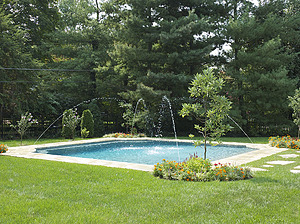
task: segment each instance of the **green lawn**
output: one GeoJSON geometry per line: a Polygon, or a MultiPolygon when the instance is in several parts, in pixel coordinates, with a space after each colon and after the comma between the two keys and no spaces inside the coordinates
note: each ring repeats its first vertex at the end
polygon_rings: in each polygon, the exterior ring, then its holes
{"type": "MultiPolygon", "coordinates": [[[[236,142],[247,143],[251,143],[250,140],[246,137],[224,137],[220,139],[224,142],[236,142]]],[[[60,138],[56,138],[54,139],[41,139],[35,144],[42,144],[49,143],[73,141],[69,139],[60,138]]],[[[19,140],[0,140],[0,144],[4,144],[10,147],[20,146],[21,145],[21,141],[19,140]]],[[[268,143],[268,137],[251,137],[251,139],[253,142],[254,143],[264,144],[268,143]]],[[[23,145],[33,145],[36,141],[36,139],[24,139],[23,141],[23,145]]],[[[190,140],[191,139],[187,136],[188,137],[178,137],[178,139],[186,139],[190,140]]],[[[83,138],[75,138],[75,140],[83,140],[83,138]]],[[[193,139],[196,140],[201,139],[196,137],[193,139]]],[[[173,138],[171,137],[166,137],[169,138],[173,138]]]]}
{"type": "MultiPolygon", "coordinates": [[[[28,145],[32,145],[36,143],[37,144],[55,143],[58,142],[66,142],[71,141],[73,140],[63,138],[47,139],[48,138],[44,139],[40,139],[37,143],[36,140],[38,139],[23,139],[23,146],[28,145]]],[[[8,145],[6,146],[12,147],[21,146],[21,141],[19,140],[0,140],[0,143],[3,144],[8,145]]],[[[83,138],[75,138],[74,140],[83,140],[83,138]]]]}
{"type": "MultiPolygon", "coordinates": [[[[267,172],[257,172],[254,179],[232,182],[187,182],[171,181],[154,178],[150,173],[146,172],[89,165],[83,165],[49,161],[0,156],[0,168],[1,172],[0,179],[1,188],[0,197],[0,206],[1,210],[0,223],[296,223],[300,222],[299,206],[300,190],[300,174],[292,174],[289,170],[300,164],[300,158],[290,159],[297,162],[295,164],[282,166],[276,165],[267,172]]],[[[254,167],[261,167],[266,161],[283,160],[278,154],[249,164],[254,167]]],[[[280,154],[290,153],[295,151],[289,150],[280,154]]]]}

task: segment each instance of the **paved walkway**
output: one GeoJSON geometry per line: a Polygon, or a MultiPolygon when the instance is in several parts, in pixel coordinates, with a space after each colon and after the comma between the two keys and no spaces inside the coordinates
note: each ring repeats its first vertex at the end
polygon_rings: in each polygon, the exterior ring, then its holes
{"type": "MultiPolygon", "coordinates": [[[[2,155],[11,156],[35,159],[41,159],[55,161],[74,163],[82,164],[99,165],[103,166],[112,167],[131,169],[145,171],[153,171],[153,165],[136,164],[132,163],[120,162],[103,160],[83,158],[64,156],[36,153],[36,148],[51,147],[67,145],[83,144],[87,143],[100,142],[110,140],[119,140],[115,138],[100,138],[98,139],[92,139],[86,140],[65,142],[35,145],[15,147],[9,147],[9,150],[2,155]]],[[[278,148],[272,147],[266,144],[235,143],[229,143],[223,142],[223,144],[230,145],[243,145],[251,148],[258,149],[253,151],[230,157],[211,162],[214,164],[219,162],[222,163],[230,163],[235,165],[239,165],[247,163],[287,150],[283,148],[278,148]]],[[[157,139],[147,138],[143,138],[143,140],[147,139],[152,140],[159,140],[174,141],[176,140],[157,139]]],[[[255,171],[264,171],[260,168],[251,168],[255,171]]],[[[178,141],[191,142],[190,140],[180,140],[178,141]]],[[[128,140],[138,140],[133,138],[134,139],[125,139],[128,140]]],[[[138,138],[139,141],[142,138],[138,138]]]]}

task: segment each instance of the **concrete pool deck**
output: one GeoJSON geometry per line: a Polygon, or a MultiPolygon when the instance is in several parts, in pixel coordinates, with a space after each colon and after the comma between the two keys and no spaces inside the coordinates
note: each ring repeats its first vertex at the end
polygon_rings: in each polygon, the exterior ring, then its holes
{"type": "MultiPolygon", "coordinates": [[[[97,165],[109,167],[122,168],[144,171],[153,171],[153,165],[138,164],[132,163],[120,162],[104,160],[92,159],[75,157],[55,155],[36,153],[36,148],[52,147],[68,145],[82,144],[99,142],[116,140],[120,140],[115,138],[100,138],[98,139],[91,139],[85,140],[64,142],[44,144],[24,146],[14,147],[9,147],[8,151],[2,155],[34,159],[40,159],[54,161],[74,163],[80,164],[97,165]]],[[[245,153],[222,159],[216,161],[212,161],[212,163],[230,163],[235,165],[239,165],[248,163],[275,154],[288,150],[285,148],[278,148],[272,147],[267,144],[238,143],[228,142],[223,142],[222,144],[226,145],[245,146],[256,150],[245,153]]],[[[176,140],[163,139],[151,138],[132,138],[128,139],[122,138],[121,140],[155,140],[176,141],[176,140]]],[[[187,140],[177,140],[184,142],[191,142],[193,141],[187,140]]]]}

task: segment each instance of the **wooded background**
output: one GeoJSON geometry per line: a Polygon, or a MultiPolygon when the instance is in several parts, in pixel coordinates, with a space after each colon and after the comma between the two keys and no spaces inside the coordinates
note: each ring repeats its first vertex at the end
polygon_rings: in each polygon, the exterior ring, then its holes
{"type": "MultiPolygon", "coordinates": [[[[143,98],[155,127],[164,124],[166,136],[172,133],[171,120],[168,106],[161,107],[163,96],[167,96],[171,103],[179,135],[187,135],[193,131],[193,120],[181,119],[178,114],[183,102],[188,101],[188,87],[195,74],[200,72],[207,66],[216,68],[215,74],[227,81],[223,93],[233,102],[230,116],[251,136],[279,135],[296,133],[297,127],[293,124],[287,98],[299,87],[300,67],[300,0],[276,0],[262,1],[258,6],[247,0],[184,0],[106,0],[0,0],[0,121],[2,138],[14,138],[14,131],[9,125],[20,119],[20,115],[28,110],[40,123],[32,128],[31,135],[35,137],[66,110],[86,100],[101,98],[78,106],[78,113],[88,108],[92,111],[95,122],[95,136],[101,136],[105,133],[128,130],[130,126],[125,116],[131,116],[139,99],[143,98]]],[[[60,136],[59,120],[45,136],[60,136]]],[[[242,135],[241,131],[236,128],[229,135],[242,135]]]]}

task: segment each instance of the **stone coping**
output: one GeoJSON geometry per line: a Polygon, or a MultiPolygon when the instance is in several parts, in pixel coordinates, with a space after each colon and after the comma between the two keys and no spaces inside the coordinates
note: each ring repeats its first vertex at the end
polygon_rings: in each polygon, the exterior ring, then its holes
{"type": "MultiPolygon", "coordinates": [[[[18,157],[36,159],[40,159],[81,164],[98,165],[110,167],[131,169],[135,170],[148,171],[153,171],[153,165],[140,164],[121,162],[94,159],[84,158],[65,156],[36,153],[36,148],[52,147],[68,145],[84,144],[89,143],[94,143],[106,141],[131,140],[147,140],[168,141],[191,142],[193,141],[189,140],[163,139],[159,138],[100,138],[96,139],[93,139],[74,141],[53,143],[34,145],[14,147],[9,147],[8,151],[2,155],[18,157]]],[[[245,146],[256,150],[211,162],[214,163],[230,163],[236,165],[240,165],[248,163],[286,150],[288,149],[284,148],[278,148],[272,147],[267,144],[240,143],[239,143],[231,142],[224,142],[221,144],[226,145],[245,146]]]]}

